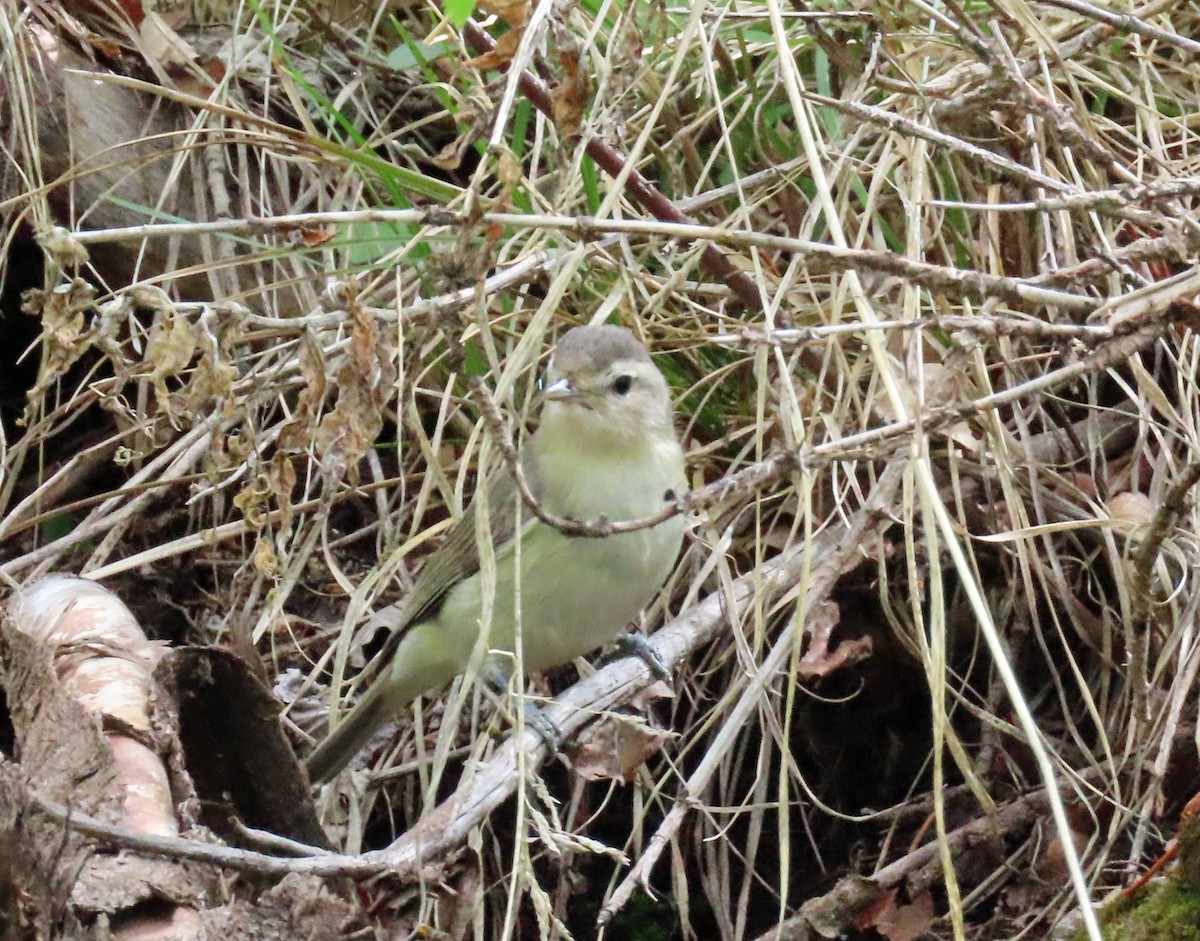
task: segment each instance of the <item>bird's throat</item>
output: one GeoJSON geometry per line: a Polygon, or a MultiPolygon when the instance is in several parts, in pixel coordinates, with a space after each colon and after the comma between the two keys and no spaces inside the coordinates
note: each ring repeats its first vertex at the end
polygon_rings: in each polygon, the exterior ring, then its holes
{"type": "Polygon", "coordinates": [[[667,494],[678,495],[685,487],[682,450],[673,437],[646,435],[636,438],[590,436],[584,428],[574,435],[568,427],[543,426],[535,440],[537,487],[539,499],[548,512],[586,520],[607,519],[611,521],[640,518],[658,511],[669,501],[667,494]]]}

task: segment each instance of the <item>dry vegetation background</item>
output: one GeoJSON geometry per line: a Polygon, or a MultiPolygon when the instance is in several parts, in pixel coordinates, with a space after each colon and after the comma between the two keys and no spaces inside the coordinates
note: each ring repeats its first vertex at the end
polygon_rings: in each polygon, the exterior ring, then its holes
{"type": "MultiPolygon", "coordinates": [[[[154,721],[104,722],[165,756],[180,837],[141,836],[120,816],[122,771],[39,651],[6,626],[4,684],[11,718],[0,768],[0,937],[98,937],[158,914],[180,935],[333,936],[703,938],[1040,938],[1072,926],[1098,936],[1079,900],[1109,901],[1162,853],[1197,785],[1197,512],[1191,491],[1200,474],[1196,324],[1200,11],[1194,3],[983,0],[495,3],[197,3],[152,11],[136,2],[0,2],[0,222],[4,248],[0,388],[0,572],[11,588],[53,571],[84,574],[120,595],[149,635],[175,649],[158,666],[154,721]],[[570,323],[620,321],[646,340],[674,388],[694,485],[688,546],[649,622],[675,675],[668,689],[631,660],[531,680],[568,736],[565,757],[548,758],[533,736],[506,741],[510,719],[458,689],[403,718],[314,809],[289,755],[321,735],[328,704],[347,701],[372,646],[353,634],[370,610],[395,600],[470,495],[477,471],[536,420],[536,378],[555,337],[570,323]]],[[[1186,874],[1149,890],[1154,904],[1188,898],[1186,874]]]]}

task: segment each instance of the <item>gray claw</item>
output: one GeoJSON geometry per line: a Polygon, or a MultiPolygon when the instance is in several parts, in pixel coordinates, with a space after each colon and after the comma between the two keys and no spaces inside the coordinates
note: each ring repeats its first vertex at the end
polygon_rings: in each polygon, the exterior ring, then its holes
{"type": "Polygon", "coordinates": [[[545,711],[534,702],[526,700],[524,704],[524,715],[526,725],[538,735],[547,749],[551,756],[557,754],[561,746],[563,737],[561,731],[545,711]]]}
{"type": "MultiPolygon", "coordinates": [[[[526,725],[535,732],[552,755],[557,754],[563,739],[562,733],[542,708],[528,698],[522,700],[526,725]]],[[[501,669],[485,670],[483,678],[489,689],[499,698],[509,695],[508,677],[501,669]]]]}
{"type": "Polygon", "coordinates": [[[644,663],[654,675],[663,680],[670,682],[672,675],[670,669],[655,649],[650,645],[645,637],[639,633],[623,633],[614,643],[613,655],[605,659],[616,659],[628,656],[638,657],[644,663]]]}

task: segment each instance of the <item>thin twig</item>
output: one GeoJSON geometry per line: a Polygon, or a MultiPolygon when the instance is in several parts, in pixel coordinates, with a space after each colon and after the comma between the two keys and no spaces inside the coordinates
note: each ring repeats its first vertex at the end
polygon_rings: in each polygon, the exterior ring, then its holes
{"type": "MultiPolygon", "coordinates": [[[[613,180],[625,176],[627,193],[633,201],[647,209],[656,219],[684,224],[692,224],[694,220],[680,210],[635,168],[629,167],[623,156],[603,138],[592,135],[585,145],[586,152],[613,180]]],[[[744,272],[735,267],[731,261],[713,245],[709,244],[702,249],[701,263],[710,274],[726,283],[746,308],[760,311],[764,303],[758,285],[744,272]]],[[[551,92],[544,82],[527,70],[522,69],[519,78],[519,88],[535,107],[548,117],[553,118],[555,112],[551,92]]],[[[473,21],[468,20],[463,29],[463,36],[478,55],[493,51],[496,41],[473,21]]]]}
{"type": "Polygon", "coordinates": [[[1040,0],[1041,3],[1078,13],[1106,24],[1114,28],[1117,33],[1134,33],[1162,43],[1180,48],[1192,55],[1200,54],[1200,42],[1188,37],[1162,29],[1144,21],[1135,13],[1123,13],[1100,7],[1082,0],[1040,0]]]}
{"type": "Polygon", "coordinates": [[[568,231],[585,241],[600,232],[652,235],[691,241],[707,241],[747,248],[753,247],[806,256],[814,273],[864,269],[894,275],[935,290],[1002,299],[1006,301],[1058,307],[1065,311],[1088,312],[1097,305],[1094,298],[1040,287],[1028,280],[914,260],[890,251],[857,249],[775,234],[677,222],[505,213],[470,213],[447,210],[394,209],[320,212],[226,220],[204,223],[159,223],[75,232],[72,237],[83,244],[183,235],[226,234],[257,234],[356,223],[414,223],[431,226],[495,225],[568,231]]]}

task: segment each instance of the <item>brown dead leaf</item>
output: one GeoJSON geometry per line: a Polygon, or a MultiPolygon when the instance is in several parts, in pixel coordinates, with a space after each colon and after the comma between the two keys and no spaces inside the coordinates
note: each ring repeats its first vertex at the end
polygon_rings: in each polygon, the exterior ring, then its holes
{"type": "Polygon", "coordinates": [[[257,536],[253,557],[253,563],[256,571],[269,578],[273,578],[277,573],[279,566],[279,559],[274,550],[270,533],[262,532],[257,536]]]}
{"type": "Polygon", "coordinates": [[[563,73],[563,79],[552,91],[552,119],[561,137],[565,139],[575,137],[580,130],[590,91],[588,77],[582,66],[578,41],[566,31],[557,43],[557,54],[563,73]]]}
{"type": "Polygon", "coordinates": [[[195,49],[175,31],[163,16],[156,12],[148,11],[140,23],[139,32],[141,50],[147,57],[152,58],[166,69],[185,67],[194,63],[198,55],[195,49]]]}
{"type": "Polygon", "coordinates": [[[170,309],[151,331],[144,360],[153,364],[151,376],[157,385],[169,377],[176,377],[189,366],[196,352],[197,338],[189,319],[170,309]]]}
{"type": "Polygon", "coordinates": [[[837,604],[826,601],[808,613],[805,624],[810,643],[798,666],[798,674],[806,679],[823,677],[850,664],[861,661],[870,656],[873,650],[873,642],[869,636],[844,640],[831,650],[829,646],[833,631],[840,622],[840,611],[837,604]]]}
{"type": "Polygon", "coordinates": [[[326,366],[323,349],[311,332],[305,331],[301,338],[299,354],[299,364],[302,386],[291,417],[281,430],[278,440],[278,447],[282,450],[291,451],[306,447],[317,424],[317,417],[327,391],[326,366]]]}
{"type": "Polygon", "coordinates": [[[326,243],[334,237],[335,233],[333,229],[324,229],[312,227],[301,228],[299,235],[299,239],[302,245],[310,248],[317,247],[326,243]]]}
{"type": "Polygon", "coordinates": [[[199,359],[189,378],[181,398],[183,402],[182,410],[185,415],[194,415],[213,407],[232,409],[235,404],[234,384],[238,377],[238,370],[233,361],[235,348],[243,335],[240,322],[233,320],[224,321],[220,328],[216,327],[217,318],[210,309],[203,312],[194,328],[199,354],[199,359]]]}
{"type": "Polygon", "coordinates": [[[248,525],[255,531],[259,531],[266,525],[271,491],[271,485],[265,474],[261,474],[256,477],[234,496],[233,503],[236,508],[241,511],[248,525]]]}
{"type": "Polygon", "coordinates": [[[36,316],[40,315],[42,321],[43,355],[36,386],[30,393],[31,398],[43,390],[82,356],[90,346],[90,340],[84,333],[85,311],[92,307],[95,296],[94,288],[77,277],[67,284],[60,285],[51,291],[29,290],[22,295],[21,311],[36,316]]]}
{"type": "Polygon", "coordinates": [[[873,641],[868,635],[860,638],[842,641],[832,652],[824,651],[820,657],[806,655],[801,661],[799,673],[805,677],[822,677],[842,668],[868,659],[873,652],[873,641]]]}
{"type": "Polygon", "coordinates": [[[232,401],[234,383],[238,376],[238,370],[233,364],[225,360],[207,354],[202,356],[194,371],[192,379],[187,388],[185,411],[189,414],[193,414],[217,400],[232,401]]]}
{"type": "Polygon", "coordinates": [[[1089,473],[1077,471],[1059,471],[1056,477],[1051,478],[1049,482],[1056,490],[1067,493],[1078,492],[1093,500],[1099,500],[1099,491],[1095,477],[1089,473]]]}
{"type": "MultiPolygon", "coordinates": [[[[513,204],[513,195],[523,178],[523,168],[520,160],[508,148],[501,148],[495,163],[495,174],[500,187],[492,206],[492,211],[500,213],[510,211],[513,204]]],[[[498,243],[505,230],[503,225],[489,224],[485,229],[489,247],[498,243]]]]}
{"type": "Polygon", "coordinates": [[[290,528],[294,514],[292,497],[297,481],[297,477],[292,454],[278,449],[268,464],[266,478],[269,484],[274,502],[280,513],[280,525],[285,530],[290,528]]]}
{"type": "MultiPolygon", "coordinates": [[[[509,192],[515,187],[519,185],[524,175],[523,167],[520,160],[511,150],[504,148],[500,152],[497,158],[496,169],[496,176],[504,191],[509,192]]],[[[504,205],[511,205],[511,201],[507,200],[504,205]]]]}
{"type": "Polygon", "coordinates": [[[435,155],[428,160],[439,168],[449,171],[457,169],[461,163],[466,148],[474,136],[474,130],[461,134],[453,141],[447,144],[435,155]]]}
{"type": "Polygon", "coordinates": [[[214,86],[219,84],[224,81],[227,75],[227,68],[225,62],[216,56],[202,56],[198,63],[211,80],[214,86]]]}
{"type": "Polygon", "coordinates": [[[524,25],[515,26],[498,38],[494,48],[488,52],[468,60],[465,65],[482,71],[491,70],[502,71],[507,68],[518,49],[524,30],[524,25]]]}
{"type": "Polygon", "coordinates": [[[1153,501],[1145,494],[1135,491],[1124,491],[1109,498],[1105,503],[1115,531],[1139,542],[1145,535],[1155,515],[1156,509],[1153,501]]]}
{"type": "Polygon", "coordinates": [[[333,480],[341,480],[353,469],[373,444],[382,427],[385,406],[392,396],[396,373],[389,349],[372,317],[358,303],[355,288],[349,284],[345,290],[347,307],[351,315],[350,345],[338,374],[338,397],[334,408],[322,419],[313,437],[313,445],[325,473],[333,480]]]}
{"type": "Polygon", "coordinates": [[[166,383],[167,378],[176,378],[189,366],[196,352],[197,340],[195,331],[187,318],[170,307],[152,329],[146,350],[145,360],[153,364],[151,378],[159,406],[173,421],[181,412],[180,403],[174,402],[166,383]]]}
{"type": "Polygon", "coordinates": [[[871,929],[891,941],[912,941],[927,932],[935,917],[935,910],[933,900],[929,892],[922,892],[908,904],[897,904],[897,893],[893,889],[856,919],[855,928],[861,931],[871,929]]]}
{"type": "Polygon", "coordinates": [[[446,170],[456,169],[460,165],[467,148],[481,134],[480,127],[490,114],[491,104],[477,95],[465,101],[456,116],[459,132],[456,138],[442,148],[437,155],[429,159],[434,165],[446,170]]]}
{"type": "Polygon", "coordinates": [[[480,0],[477,5],[479,9],[490,15],[494,15],[507,22],[514,27],[524,27],[527,23],[532,7],[531,0],[480,0]]]}
{"type": "Polygon", "coordinates": [[[671,699],[675,696],[673,685],[660,679],[652,682],[648,685],[643,687],[631,696],[628,701],[629,708],[641,713],[647,713],[652,703],[660,699],[671,699]]]}
{"type": "Polygon", "coordinates": [[[1071,622],[1082,635],[1091,645],[1093,649],[1098,652],[1104,650],[1111,638],[1111,626],[1104,618],[1092,611],[1090,607],[1073,594],[1067,594],[1065,601],[1070,608],[1071,622]]]}
{"type": "Polygon", "coordinates": [[[112,60],[116,60],[120,58],[124,52],[124,48],[120,43],[107,39],[96,34],[91,34],[88,38],[88,46],[102,57],[112,60]]]}
{"type": "MultiPolygon", "coordinates": [[[[1056,885],[1067,884],[1070,877],[1069,866],[1063,840],[1063,833],[1049,820],[1045,820],[1045,826],[1053,834],[1044,844],[1034,866],[1034,873],[1045,883],[1056,885]]],[[[1095,822],[1085,805],[1078,803],[1071,803],[1066,807],[1069,826],[1069,834],[1077,857],[1085,854],[1089,841],[1089,835],[1095,831],[1095,822]]]]}
{"type": "Polygon", "coordinates": [[[808,648],[801,661],[802,668],[806,663],[815,664],[823,657],[828,655],[828,648],[832,633],[840,622],[840,607],[835,603],[827,601],[814,607],[806,613],[804,628],[809,640],[808,648]]]}
{"type": "Polygon", "coordinates": [[[638,769],[661,750],[669,735],[667,731],[652,727],[639,717],[615,714],[589,727],[587,735],[580,740],[571,757],[572,768],[587,780],[614,780],[628,783],[633,780],[638,769]]]}
{"type": "Polygon", "coordinates": [[[139,27],[140,47],[143,55],[157,63],[181,91],[201,96],[208,95],[225,74],[225,65],[213,56],[203,56],[175,30],[190,24],[190,20],[178,7],[171,18],[153,11],[147,12],[139,27]]]}
{"type": "MultiPolygon", "coordinates": [[[[128,26],[123,20],[127,18],[129,24],[136,25],[140,22],[144,14],[142,0],[66,0],[61,6],[67,13],[80,19],[92,29],[110,30],[115,26],[123,33],[128,26]]],[[[93,35],[87,38],[91,42],[97,37],[93,35]]]]}
{"type": "Polygon", "coordinates": [[[86,247],[68,230],[60,226],[51,226],[37,231],[35,238],[40,248],[50,256],[63,268],[76,268],[88,263],[89,255],[86,247]]]}

